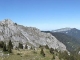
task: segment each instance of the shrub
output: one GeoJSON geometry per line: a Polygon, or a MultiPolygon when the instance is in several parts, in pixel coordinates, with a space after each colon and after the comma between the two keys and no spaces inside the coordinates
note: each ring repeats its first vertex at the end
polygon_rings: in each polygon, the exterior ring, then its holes
{"type": "Polygon", "coordinates": [[[17,25],[17,23],[14,24],[17,25]]]}
{"type": "Polygon", "coordinates": [[[50,53],[53,54],[54,54],[54,49],[52,48],[50,48],[50,53]]]}
{"type": "Polygon", "coordinates": [[[17,53],[17,55],[22,55],[19,53],[17,53]]]}

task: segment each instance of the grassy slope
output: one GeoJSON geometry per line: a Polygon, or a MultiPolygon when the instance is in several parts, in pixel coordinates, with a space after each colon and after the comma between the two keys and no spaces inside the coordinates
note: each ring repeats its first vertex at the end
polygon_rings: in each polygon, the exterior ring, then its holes
{"type": "MultiPolygon", "coordinates": [[[[44,58],[40,53],[40,49],[36,50],[38,51],[30,50],[23,50],[17,51],[19,50],[13,50],[13,54],[12,54],[8,57],[6,57],[2,60],[51,60],[53,56],[54,55],[50,54],[49,50],[45,49],[44,50],[45,54],[46,54],[44,58]],[[20,53],[20,55],[17,55],[17,53],[20,53]]],[[[54,60],[59,60],[57,56],[55,56],[56,59],[54,60]]],[[[0,60],[3,58],[1,57],[0,57],[0,60]]]]}

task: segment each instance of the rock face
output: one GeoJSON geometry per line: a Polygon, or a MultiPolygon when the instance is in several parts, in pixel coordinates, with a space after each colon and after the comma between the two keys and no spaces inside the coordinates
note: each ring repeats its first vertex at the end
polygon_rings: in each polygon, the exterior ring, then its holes
{"type": "Polygon", "coordinates": [[[47,45],[51,48],[58,49],[64,51],[62,50],[66,50],[66,46],[62,43],[59,41],[53,36],[49,33],[44,33],[39,30],[39,29],[32,27],[25,27],[21,25],[19,25],[16,23],[15,23],[8,19],[6,19],[0,22],[0,40],[2,41],[6,41],[6,42],[10,40],[13,42],[14,48],[16,47],[14,46],[18,46],[18,43],[22,43],[23,45],[27,45],[26,44],[33,47],[39,47],[41,45],[47,45]]]}

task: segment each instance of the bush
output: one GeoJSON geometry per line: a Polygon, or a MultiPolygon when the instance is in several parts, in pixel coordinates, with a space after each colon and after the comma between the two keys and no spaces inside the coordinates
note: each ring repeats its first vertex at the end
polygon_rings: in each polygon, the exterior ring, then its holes
{"type": "Polygon", "coordinates": [[[52,48],[50,48],[50,53],[53,54],[54,54],[54,49],[52,48]]]}
{"type": "Polygon", "coordinates": [[[17,23],[14,24],[17,25],[17,23]]]}
{"type": "Polygon", "coordinates": [[[19,53],[17,53],[17,55],[22,55],[19,53]]]}

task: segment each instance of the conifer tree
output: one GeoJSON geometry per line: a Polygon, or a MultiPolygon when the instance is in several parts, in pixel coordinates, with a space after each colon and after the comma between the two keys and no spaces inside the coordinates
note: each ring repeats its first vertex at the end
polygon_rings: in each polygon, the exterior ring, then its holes
{"type": "Polygon", "coordinates": [[[0,48],[3,48],[4,42],[2,41],[0,41],[0,48]]]}
{"type": "Polygon", "coordinates": [[[47,49],[49,49],[49,46],[47,45],[44,47],[47,49]]]}
{"type": "Polygon", "coordinates": [[[45,57],[45,54],[43,48],[41,48],[40,54],[45,57]]]}
{"type": "Polygon", "coordinates": [[[11,50],[13,47],[11,40],[9,40],[8,47],[8,52],[11,53],[12,53],[12,50],[11,50]]]}
{"type": "Polygon", "coordinates": [[[25,49],[28,49],[27,43],[25,46],[25,49]]]}
{"type": "Polygon", "coordinates": [[[3,44],[3,50],[5,53],[6,49],[6,44],[3,44]]]}
{"type": "Polygon", "coordinates": [[[23,49],[23,44],[19,43],[19,48],[22,49],[23,49]]]}

